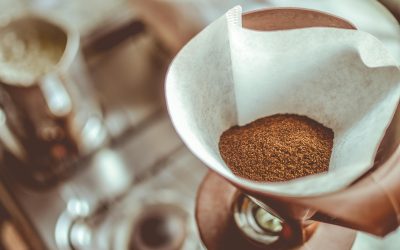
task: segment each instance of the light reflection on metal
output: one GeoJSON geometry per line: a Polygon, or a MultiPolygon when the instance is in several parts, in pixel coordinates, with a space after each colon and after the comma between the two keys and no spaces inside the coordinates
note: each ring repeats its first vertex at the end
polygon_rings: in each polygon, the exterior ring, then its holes
{"type": "Polygon", "coordinates": [[[26,153],[23,147],[12,131],[10,129],[8,126],[7,121],[6,115],[3,109],[0,109],[0,139],[4,146],[20,160],[25,161],[26,159],[26,153]]]}
{"type": "Polygon", "coordinates": [[[72,110],[72,102],[67,91],[63,86],[59,77],[55,74],[47,74],[43,79],[42,83],[40,86],[49,109],[54,116],[59,117],[63,117],[69,114],[72,110]]]}
{"type": "Polygon", "coordinates": [[[269,245],[274,243],[279,240],[279,236],[283,228],[281,220],[257,205],[250,199],[244,195],[240,195],[237,199],[234,208],[234,220],[239,230],[241,230],[244,235],[255,242],[265,245],[269,245]]]}

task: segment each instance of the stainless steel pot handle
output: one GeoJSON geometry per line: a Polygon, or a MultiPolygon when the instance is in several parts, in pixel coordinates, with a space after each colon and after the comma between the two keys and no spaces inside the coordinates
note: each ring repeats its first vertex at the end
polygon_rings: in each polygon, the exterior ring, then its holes
{"type": "Polygon", "coordinates": [[[71,99],[60,78],[57,74],[47,74],[42,80],[40,86],[46,103],[51,114],[57,117],[64,117],[68,115],[72,110],[72,103],[71,99]]]}
{"type": "Polygon", "coordinates": [[[2,108],[0,108],[0,140],[3,144],[6,149],[10,151],[13,155],[19,159],[19,160],[24,161],[26,160],[26,152],[24,148],[18,139],[8,126],[7,121],[6,114],[2,108]]]}

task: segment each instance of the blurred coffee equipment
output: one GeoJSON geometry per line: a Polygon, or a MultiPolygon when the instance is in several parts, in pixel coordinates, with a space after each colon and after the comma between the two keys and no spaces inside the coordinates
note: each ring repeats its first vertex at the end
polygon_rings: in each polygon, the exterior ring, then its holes
{"type": "MultiPolygon", "coordinates": [[[[392,15],[399,17],[398,0],[382,1],[386,8],[375,0],[342,1],[242,1],[236,0],[228,1],[206,0],[202,1],[120,0],[107,1],[13,0],[0,0],[0,109],[1,173],[0,194],[2,210],[1,217],[1,249],[203,249],[194,218],[196,191],[206,172],[204,165],[188,151],[174,131],[166,111],[164,96],[164,77],[170,61],[185,43],[209,23],[237,4],[242,4],[245,11],[256,9],[287,6],[308,8],[326,11],[346,19],[374,35],[384,37],[393,54],[400,58],[398,46],[400,35],[399,27],[392,15]]],[[[359,232],[352,249],[396,249],[400,241],[400,235],[398,231],[382,240],[359,232]]]]}

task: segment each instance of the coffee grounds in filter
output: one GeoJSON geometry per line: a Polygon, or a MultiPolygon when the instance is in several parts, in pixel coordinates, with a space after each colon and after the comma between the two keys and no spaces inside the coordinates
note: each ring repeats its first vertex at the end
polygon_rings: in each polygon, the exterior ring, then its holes
{"type": "Polygon", "coordinates": [[[324,172],[328,170],[333,144],[334,132],[329,128],[307,117],[293,114],[279,114],[262,118],[243,126],[234,126],[224,132],[220,137],[219,148],[221,155],[223,159],[234,174],[247,179],[264,182],[276,182],[289,180],[310,175],[324,172]]]}

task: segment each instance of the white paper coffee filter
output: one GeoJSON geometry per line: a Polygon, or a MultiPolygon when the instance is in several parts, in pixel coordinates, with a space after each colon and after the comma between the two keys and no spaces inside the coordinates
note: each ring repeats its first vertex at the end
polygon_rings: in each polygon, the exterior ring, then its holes
{"type": "Polygon", "coordinates": [[[226,178],[258,191],[293,196],[302,196],[315,195],[335,191],[348,185],[372,167],[378,146],[393,116],[400,98],[400,71],[395,62],[378,39],[366,33],[358,31],[328,28],[313,28],[283,31],[263,32],[244,29],[241,25],[241,7],[236,7],[210,25],[185,46],[171,64],[166,83],[166,92],[169,111],[176,130],[190,149],[208,166],[226,178]],[[218,147],[220,135],[234,124],[244,125],[257,119],[279,113],[291,113],[305,115],[333,129],[335,134],[333,151],[328,173],[305,177],[290,181],[277,183],[263,183],[251,181],[235,176],[221,158],[218,147]]]}

